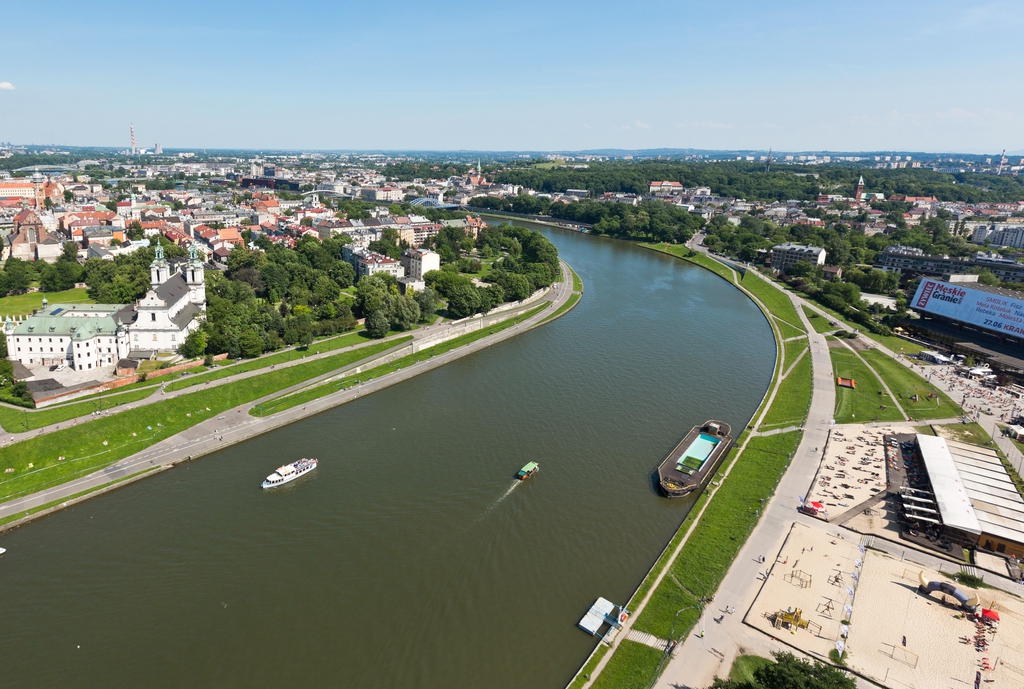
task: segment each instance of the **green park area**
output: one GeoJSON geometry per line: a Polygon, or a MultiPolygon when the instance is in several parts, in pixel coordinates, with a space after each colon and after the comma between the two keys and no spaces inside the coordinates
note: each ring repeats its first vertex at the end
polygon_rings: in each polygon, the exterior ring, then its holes
{"type": "Polygon", "coordinates": [[[95,412],[114,408],[147,398],[155,391],[146,388],[133,390],[117,395],[95,396],[86,401],[68,403],[38,410],[18,409],[6,406],[0,406],[0,424],[5,432],[12,433],[33,430],[79,417],[87,416],[95,412]]]}
{"type": "MultiPolygon", "coordinates": [[[[750,292],[767,307],[771,314],[778,320],[783,321],[800,334],[805,332],[800,319],[792,302],[787,294],[766,281],[751,270],[747,270],[741,282],[742,286],[750,292]]],[[[787,337],[784,332],[783,336],[787,337]]]]}
{"type": "Polygon", "coordinates": [[[880,381],[853,351],[845,347],[829,346],[834,376],[855,380],[855,388],[836,386],[836,406],[834,416],[836,423],[864,423],[876,420],[885,421],[899,421],[904,419],[893,401],[885,391],[880,381]]]}
{"type": "Polygon", "coordinates": [[[67,481],[110,464],[219,414],[272,393],[351,364],[361,359],[377,355],[410,339],[403,338],[397,341],[388,341],[263,374],[128,410],[79,425],[25,440],[0,450],[0,501],[21,496],[67,481]]]}
{"type": "MultiPolygon", "coordinates": [[[[768,412],[759,427],[761,431],[802,425],[806,418],[811,392],[812,366],[810,354],[806,354],[797,360],[788,358],[790,354],[787,347],[786,369],[788,373],[779,386],[774,400],[768,412]],[[795,360],[795,366],[790,368],[795,360]]],[[[805,339],[803,350],[807,351],[805,339]]],[[[786,344],[798,344],[795,342],[786,344]]]]}
{"type": "Polygon", "coordinates": [[[370,341],[363,331],[314,342],[307,348],[293,348],[274,354],[221,367],[203,374],[185,377],[166,386],[168,391],[178,390],[235,375],[286,363],[314,355],[370,341]]]}
{"type": "MultiPolygon", "coordinates": [[[[738,552],[760,517],[760,506],[770,498],[800,440],[802,432],[793,432],[752,438],[740,455],[731,459],[732,469],[709,501],[678,555],[632,627],[667,640],[684,638],[698,621],[702,610],[701,600],[714,594],[738,552]]],[[[595,689],[645,688],[663,667],[663,654],[621,653],[621,643],[593,685],[595,689]]],[[[642,599],[650,585],[642,585],[633,598],[634,603],[642,599]]],[[[684,533],[692,523],[688,517],[679,532],[684,533]]],[[[703,495],[690,513],[697,514],[703,495]]],[[[656,567],[648,578],[661,569],[656,567]]]]}
{"type": "Polygon", "coordinates": [[[513,318],[444,342],[377,367],[269,400],[249,412],[255,416],[268,416],[346,389],[360,383],[364,383],[420,362],[445,353],[521,323],[549,306],[550,302],[544,304],[513,318]]]}
{"type": "MultiPolygon", "coordinates": [[[[686,636],[700,616],[702,600],[715,592],[739,550],[759,520],[762,507],[771,497],[802,437],[802,431],[797,430],[768,436],[749,436],[748,430],[742,433],[708,489],[700,495],[680,527],[628,604],[634,609],[650,592],[651,597],[635,621],[634,628],[662,638],[680,639],[686,636]],[[665,575],[653,591],[654,581],[663,571],[665,575]],[[682,542],[676,559],[671,557],[682,542]]],[[[753,418],[758,420],[774,388],[778,390],[765,414],[765,421],[788,424],[804,420],[811,394],[810,380],[811,362],[809,355],[796,359],[808,346],[807,339],[777,344],[780,351],[769,394],[753,418]],[[787,377],[782,377],[795,361],[799,361],[787,377]]],[[[601,645],[580,671],[570,688],[580,689],[608,653],[613,654],[594,682],[595,689],[646,688],[662,670],[666,661],[663,653],[650,654],[631,647],[624,641],[613,651],[601,645]]],[[[769,309],[780,308],[786,320],[799,321],[789,297],[757,277],[742,280],[742,289],[752,285],[760,301],[769,309]]]]}
{"type": "Polygon", "coordinates": [[[816,333],[828,333],[837,330],[837,326],[829,325],[833,319],[821,315],[805,305],[802,308],[806,316],[814,329],[816,333]]]}
{"type": "Polygon", "coordinates": [[[85,288],[74,288],[66,290],[51,292],[29,292],[21,294],[16,294],[0,298],[0,318],[29,315],[36,309],[41,308],[43,298],[47,299],[48,304],[67,304],[92,303],[85,288]]]}
{"type": "Polygon", "coordinates": [[[946,419],[959,417],[962,412],[961,408],[943,392],[931,384],[922,377],[908,368],[877,349],[870,349],[858,353],[866,361],[885,382],[891,392],[896,395],[900,405],[911,419],[946,419]]]}

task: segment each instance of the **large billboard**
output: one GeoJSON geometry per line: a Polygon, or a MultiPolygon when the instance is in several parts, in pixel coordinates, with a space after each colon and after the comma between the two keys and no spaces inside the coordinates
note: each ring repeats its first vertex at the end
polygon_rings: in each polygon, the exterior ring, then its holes
{"type": "Polygon", "coordinates": [[[963,284],[953,284],[931,279],[923,279],[910,305],[911,308],[965,322],[992,331],[1020,336],[1024,336],[1024,293],[1014,298],[972,288],[963,284]]]}

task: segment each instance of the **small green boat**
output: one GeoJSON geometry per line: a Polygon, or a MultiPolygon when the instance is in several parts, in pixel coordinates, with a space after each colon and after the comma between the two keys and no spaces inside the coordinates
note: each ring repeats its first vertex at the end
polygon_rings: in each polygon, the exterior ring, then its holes
{"type": "Polygon", "coordinates": [[[517,473],[516,478],[521,481],[522,481],[532,476],[539,471],[539,465],[535,462],[529,462],[517,473]]]}

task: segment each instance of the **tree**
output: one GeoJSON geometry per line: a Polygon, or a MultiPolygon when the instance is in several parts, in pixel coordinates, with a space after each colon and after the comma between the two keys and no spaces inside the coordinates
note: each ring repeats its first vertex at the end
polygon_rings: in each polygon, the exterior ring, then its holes
{"type": "Polygon", "coordinates": [[[254,329],[250,328],[243,331],[238,340],[239,354],[245,358],[254,358],[260,356],[263,351],[263,342],[258,333],[254,329]]]}
{"type": "Polygon", "coordinates": [[[189,359],[194,359],[200,357],[205,353],[207,345],[207,338],[202,329],[196,329],[187,335],[185,341],[178,347],[178,353],[189,359]]]}
{"type": "Polygon", "coordinates": [[[398,297],[395,301],[392,317],[392,321],[397,329],[407,330],[420,319],[420,309],[419,305],[411,293],[398,297]]]}
{"type": "Polygon", "coordinates": [[[397,296],[397,288],[393,291],[383,276],[378,274],[361,279],[357,288],[356,304],[365,319],[369,319],[373,313],[382,312],[385,319],[390,323],[392,310],[394,301],[397,296]]]}
{"type": "Polygon", "coordinates": [[[386,336],[389,330],[389,321],[387,316],[383,310],[378,310],[373,312],[370,316],[366,318],[365,323],[366,331],[369,336],[375,338],[382,338],[386,336]]]}
{"type": "Polygon", "coordinates": [[[759,667],[753,671],[754,682],[716,678],[710,689],[856,689],[856,681],[841,669],[815,660],[812,664],[789,653],[772,653],[776,661],[759,667]]]}
{"type": "Polygon", "coordinates": [[[464,318],[472,315],[478,311],[481,305],[481,298],[475,287],[464,285],[456,288],[448,295],[448,314],[453,318],[464,318]]]}
{"type": "Polygon", "coordinates": [[[436,297],[434,292],[431,288],[427,287],[414,295],[420,310],[421,319],[425,321],[432,320],[435,316],[435,312],[437,307],[436,302],[436,297]]]}
{"type": "Polygon", "coordinates": [[[69,190],[65,190],[63,193],[63,198],[66,203],[71,203],[74,198],[73,193],[69,190]]]}

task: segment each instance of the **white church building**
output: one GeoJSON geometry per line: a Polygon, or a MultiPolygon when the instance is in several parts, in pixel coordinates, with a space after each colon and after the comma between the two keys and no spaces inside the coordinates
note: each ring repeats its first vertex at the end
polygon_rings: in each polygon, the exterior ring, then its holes
{"type": "Polygon", "coordinates": [[[155,352],[175,352],[188,334],[199,327],[204,317],[206,300],[203,262],[194,245],[187,260],[173,266],[165,258],[162,246],[158,245],[151,269],[151,286],[146,295],[134,305],[108,304],[48,304],[44,297],[42,309],[20,321],[7,319],[4,325],[9,359],[30,366],[46,366],[63,363],[77,370],[87,370],[114,365],[123,358],[150,359],[155,352]]]}

